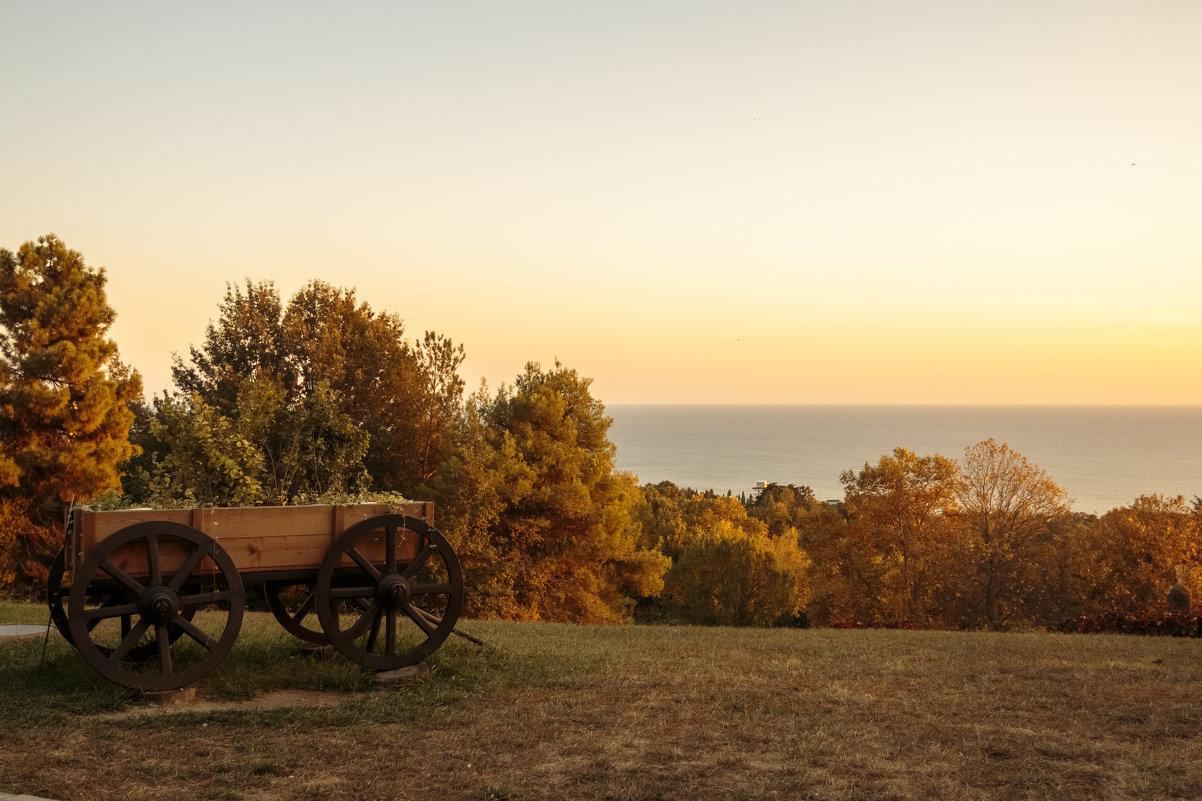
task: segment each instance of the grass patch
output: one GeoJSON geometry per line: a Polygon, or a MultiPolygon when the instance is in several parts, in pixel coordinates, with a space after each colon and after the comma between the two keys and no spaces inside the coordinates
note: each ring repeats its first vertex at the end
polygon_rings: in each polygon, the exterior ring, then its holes
{"type": "Polygon", "coordinates": [[[0,599],[0,625],[16,625],[20,624],[45,626],[49,619],[49,613],[45,604],[41,603],[25,602],[8,599],[0,599]]]}
{"type": "Polygon", "coordinates": [[[678,627],[595,627],[466,620],[462,627],[489,643],[483,650],[453,636],[435,655],[426,682],[380,691],[346,660],[305,656],[269,615],[250,614],[233,652],[197,689],[207,698],[236,700],[278,690],[322,690],[338,694],[333,706],[184,713],[115,719],[106,713],[147,704],[149,699],[101,680],[62,640],[52,639],[43,666],[41,638],[0,641],[0,789],[62,799],[473,799],[927,799],[1157,799],[1202,797],[1202,642],[1167,638],[886,631],[764,630],[678,627]]]}

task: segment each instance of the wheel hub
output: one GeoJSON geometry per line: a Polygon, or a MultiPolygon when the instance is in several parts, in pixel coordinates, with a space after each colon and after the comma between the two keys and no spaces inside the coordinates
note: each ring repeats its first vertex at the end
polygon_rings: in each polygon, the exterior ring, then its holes
{"type": "Polygon", "coordinates": [[[179,611],[180,607],[179,599],[176,593],[164,586],[155,586],[147,589],[139,599],[138,605],[141,615],[151,623],[155,625],[164,625],[170,622],[179,611]]]}
{"type": "Polygon", "coordinates": [[[392,610],[399,609],[409,602],[411,592],[409,582],[399,574],[390,574],[383,577],[376,586],[376,600],[379,605],[386,609],[392,610]]]}

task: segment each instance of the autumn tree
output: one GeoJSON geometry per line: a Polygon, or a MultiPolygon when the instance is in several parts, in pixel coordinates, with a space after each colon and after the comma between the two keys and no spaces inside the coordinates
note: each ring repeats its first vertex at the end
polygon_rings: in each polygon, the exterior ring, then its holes
{"type": "Polygon", "coordinates": [[[614,470],[615,448],[607,437],[611,421],[590,391],[590,380],[557,363],[552,371],[531,362],[512,387],[502,386],[493,397],[482,391],[473,398],[465,445],[453,468],[451,482],[460,488],[446,503],[446,529],[463,561],[470,586],[482,588],[473,612],[519,618],[587,622],[615,621],[628,618],[635,598],[659,593],[667,561],[660,553],[640,547],[630,511],[640,496],[632,476],[614,470]]]}
{"type": "Polygon", "coordinates": [[[956,486],[962,574],[965,578],[963,619],[967,625],[981,624],[995,630],[1039,618],[1033,606],[1048,584],[1047,567],[1055,561],[1055,527],[1070,515],[1066,494],[1044,471],[1007,446],[990,439],[967,448],[960,464],[960,475],[956,486]]]}
{"type": "Polygon", "coordinates": [[[1115,611],[1132,614],[1147,614],[1164,611],[1166,593],[1173,584],[1180,583],[1194,599],[1202,598],[1202,524],[1181,496],[1169,498],[1160,495],[1140,496],[1130,505],[1112,510],[1103,515],[1083,532],[1079,566],[1079,591],[1084,607],[1082,612],[1094,614],[1115,611]]]}
{"type": "Polygon", "coordinates": [[[719,496],[712,493],[687,492],[679,504],[679,511],[684,524],[682,532],[677,538],[664,540],[661,545],[663,552],[674,559],[681,555],[692,543],[719,527],[727,527],[731,530],[767,536],[767,525],[749,516],[746,506],[738,499],[730,496],[719,496]]]}
{"type": "Polygon", "coordinates": [[[278,505],[309,501],[328,493],[347,494],[363,490],[369,480],[363,463],[368,437],[338,406],[336,396],[323,384],[293,405],[285,404],[282,391],[274,381],[261,378],[243,382],[235,411],[229,414],[195,394],[156,397],[148,431],[154,441],[151,462],[138,465],[145,473],[146,492],[144,500],[161,505],[189,505],[242,506],[266,503],[278,505]]]}
{"type": "Polygon", "coordinates": [[[46,562],[60,538],[64,506],[84,502],[104,491],[119,487],[118,465],[135,453],[127,437],[133,416],[127,405],[141,395],[141,376],[119,363],[116,344],[106,335],[116,316],[107,301],[105,269],[88,266],[82,256],[52,234],[22,245],[16,253],[0,248],[0,508],[0,518],[26,521],[5,556],[11,574],[14,561],[30,578],[44,579],[46,562]]]}
{"type": "MultiPolygon", "coordinates": [[[[10,454],[5,440],[0,440],[6,446],[0,452],[0,489],[16,486],[19,481],[21,471],[17,463],[10,454]]],[[[11,386],[12,372],[0,351],[0,393],[8,393],[11,386]]],[[[10,413],[0,406],[0,419],[7,417],[10,413]]],[[[0,553],[6,552],[2,542],[0,542],[0,553]]],[[[4,335],[4,329],[0,327],[0,336],[4,335]]],[[[0,580],[0,587],[5,583],[0,580]]]]}
{"type": "Polygon", "coordinates": [[[236,420],[194,393],[189,397],[178,395],[155,399],[156,414],[151,424],[151,434],[165,447],[162,455],[153,466],[149,482],[149,501],[162,506],[182,505],[246,506],[260,504],[266,499],[263,485],[264,455],[260,447],[239,432],[236,420]]]}
{"type": "Polygon", "coordinates": [[[955,482],[957,470],[954,462],[938,454],[921,457],[900,446],[889,456],[882,456],[876,465],[865,464],[860,472],[845,471],[840,478],[846,490],[844,503],[854,538],[874,556],[871,578],[862,576],[873,588],[871,594],[880,607],[874,616],[891,621],[906,620],[925,625],[938,619],[943,607],[943,596],[951,591],[949,531],[943,514],[955,506],[955,482]]]}
{"type": "Polygon", "coordinates": [[[691,493],[666,480],[655,484],[642,485],[641,499],[632,512],[640,533],[640,542],[644,547],[657,549],[671,557],[670,551],[678,550],[675,544],[688,541],[690,522],[686,520],[681,506],[691,493]]]}
{"type": "Polygon", "coordinates": [[[725,520],[711,527],[687,545],[676,559],[665,581],[665,594],[675,602],[677,612],[690,622],[709,625],[764,626],[790,619],[803,610],[809,598],[807,573],[810,563],[808,556],[798,546],[796,536],[769,537],[765,530],[745,531],[725,520]]]}
{"type": "Polygon", "coordinates": [[[175,383],[185,396],[195,393],[202,401],[227,414],[235,414],[247,382],[254,382],[262,398],[274,391],[279,412],[293,418],[278,423],[283,432],[268,439],[276,450],[267,450],[268,465],[288,463],[287,454],[277,449],[292,447],[297,415],[307,407],[329,406],[331,431],[342,426],[341,414],[367,436],[367,449],[362,461],[376,488],[411,492],[428,483],[450,452],[450,443],[458,425],[463,386],[457,374],[464,352],[444,337],[429,333],[416,347],[406,340],[402,320],[392,313],[378,313],[356,298],[355,292],[318,281],[309,282],[284,305],[273,283],[247,281],[245,287],[229,286],[217,319],[209,324],[202,345],[190,348],[190,360],[177,358],[172,370],[175,383]]]}
{"type": "Polygon", "coordinates": [[[499,437],[484,416],[493,399],[482,386],[467,402],[460,428],[460,445],[433,481],[433,494],[437,499],[435,518],[437,526],[450,538],[463,567],[466,585],[472,588],[465,601],[465,615],[518,619],[534,614],[514,595],[521,569],[520,561],[511,558],[515,547],[501,520],[510,494],[507,484],[514,478],[513,469],[517,464],[516,446],[511,438],[499,437]]]}
{"type": "Polygon", "coordinates": [[[271,376],[287,393],[294,393],[299,384],[294,355],[290,354],[283,332],[283,306],[278,292],[270,281],[254,283],[247,279],[245,289],[227,283],[225,296],[219,307],[218,319],[208,324],[202,346],[189,348],[191,362],[187,363],[177,355],[174,360],[172,374],[176,387],[185,397],[194,393],[227,414],[235,411],[239,392],[245,381],[256,376],[271,376]]]}
{"type": "Polygon", "coordinates": [[[812,561],[809,575],[810,589],[807,616],[813,625],[826,625],[848,621],[874,621],[881,617],[882,601],[877,558],[868,539],[870,532],[864,527],[851,527],[844,504],[833,505],[821,504],[812,507],[810,513],[800,520],[797,530],[799,544],[812,561]]]}
{"type": "Polygon", "coordinates": [[[747,505],[748,515],[764,522],[771,536],[780,536],[790,528],[797,529],[802,521],[807,518],[818,503],[810,487],[769,483],[747,505]]]}
{"type": "Polygon", "coordinates": [[[693,543],[720,526],[761,535],[767,535],[767,525],[749,516],[746,506],[736,498],[728,496],[718,496],[711,492],[698,492],[691,489],[681,489],[671,482],[664,481],[654,485],[648,484],[642,488],[641,498],[632,513],[646,547],[654,548],[675,560],[693,543]]]}
{"type": "Polygon", "coordinates": [[[432,479],[440,467],[449,460],[457,444],[458,423],[463,410],[464,382],[458,373],[465,356],[463,344],[456,346],[450,339],[428,330],[414,349],[420,378],[418,389],[419,394],[416,447],[417,464],[416,479],[424,485],[432,479]]]}
{"type": "Polygon", "coordinates": [[[798,545],[796,530],[787,525],[773,534],[766,523],[750,515],[746,506],[737,498],[677,488],[671,481],[642,487],[643,498],[633,511],[646,545],[657,548],[673,560],[664,582],[664,593],[657,603],[661,614],[699,624],[748,625],[768,625],[795,617],[807,602],[809,559],[798,545]]]}

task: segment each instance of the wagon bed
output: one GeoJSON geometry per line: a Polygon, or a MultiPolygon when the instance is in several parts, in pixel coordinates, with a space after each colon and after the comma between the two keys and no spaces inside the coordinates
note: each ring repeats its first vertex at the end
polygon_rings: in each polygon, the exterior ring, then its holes
{"type": "Polygon", "coordinates": [[[193,682],[214,668],[232,646],[243,619],[246,584],[260,585],[269,607],[286,631],[317,645],[330,645],[366,669],[385,670],[412,664],[431,654],[452,631],[463,602],[462,570],[450,544],[432,525],[433,503],[416,502],[395,506],[372,504],[154,510],[76,511],[68,529],[65,546],[52,567],[47,595],[53,621],[92,667],[114,682],[145,690],[173,689],[193,682]]]}

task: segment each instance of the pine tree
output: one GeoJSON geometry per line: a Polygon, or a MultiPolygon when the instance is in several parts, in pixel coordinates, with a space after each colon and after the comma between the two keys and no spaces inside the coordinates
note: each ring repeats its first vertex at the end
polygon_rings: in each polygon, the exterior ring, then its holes
{"type": "Polygon", "coordinates": [[[82,256],[51,234],[22,245],[16,253],[0,248],[0,458],[0,513],[28,520],[32,526],[18,533],[7,554],[0,554],[0,561],[18,564],[27,577],[43,578],[46,558],[60,538],[64,505],[84,502],[105,491],[120,487],[118,465],[135,453],[127,435],[134,416],[127,405],[141,395],[141,376],[119,363],[116,344],[105,336],[116,315],[106,301],[104,269],[88,267],[82,256]]]}

